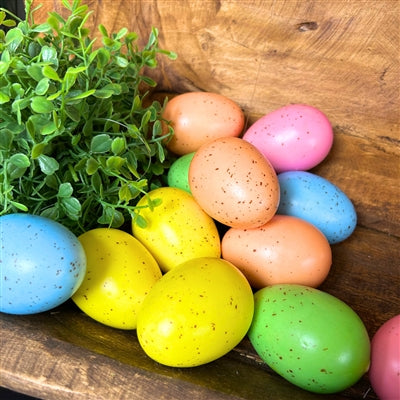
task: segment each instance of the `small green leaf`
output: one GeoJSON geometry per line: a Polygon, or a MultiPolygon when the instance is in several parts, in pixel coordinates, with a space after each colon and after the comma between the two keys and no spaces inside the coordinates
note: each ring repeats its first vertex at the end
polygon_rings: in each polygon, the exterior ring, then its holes
{"type": "Polygon", "coordinates": [[[108,152],[111,148],[112,140],[108,134],[100,134],[92,138],[90,149],[93,153],[103,153],[108,152]]]}
{"type": "Polygon", "coordinates": [[[126,161],[124,158],[117,156],[112,156],[107,159],[106,164],[109,169],[119,171],[126,161]]]}
{"type": "Polygon", "coordinates": [[[124,222],[124,218],[121,212],[120,212],[114,208],[109,206],[105,206],[103,209],[103,213],[101,217],[99,217],[97,221],[98,223],[110,226],[116,228],[120,227],[123,223],[124,222]]]}
{"type": "Polygon", "coordinates": [[[92,89],[84,92],[80,91],[74,91],[74,95],[70,97],[67,96],[66,101],[70,103],[75,101],[78,100],[86,98],[92,95],[96,92],[96,89],[92,89]]]}
{"type": "Polygon", "coordinates": [[[120,201],[122,202],[129,203],[129,201],[133,198],[131,194],[131,192],[128,185],[127,184],[123,184],[119,190],[118,195],[120,201]]]}
{"type": "Polygon", "coordinates": [[[150,210],[152,210],[153,211],[155,207],[156,207],[162,204],[162,200],[160,198],[156,198],[151,200],[150,201],[150,198],[148,203],[150,210]]]}
{"type": "Polygon", "coordinates": [[[103,185],[102,182],[100,174],[97,172],[91,176],[91,186],[97,194],[101,194],[103,185]]]}
{"type": "Polygon", "coordinates": [[[98,28],[100,32],[103,36],[108,37],[108,33],[107,30],[104,25],[100,24],[98,27],[98,28]]]}
{"type": "Polygon", "coordinates": [[[50,218],[48,219],[58,220],[60,215],[58,206],[53,206],[43,210],[40,214],[43,217],[50,218]]]}
{"type": "Polygon", "coordinates": [[[5,128],[0,130],[0,149],[7,150],[9,150],[13,141],[13,136],[14,136],[11,130],[5,128]]]}
{"type": "Polygon", "coordinates": [[[71,105],[67,104],[65,107],[65,112],[69,118],[75,122],[80,122],[81,120],[81,115],[78,109],[73,105],[71,105]]]}
{"type": "Polygon", "coordinates": [[[5,61],[0,61],[0,75],[5,75],[8,70],[10,63],[5,61]]]}
{"type": "Polygon", "coordinates": [[[35,80],[39,82],[44,76],[42,71],[42,67],[40,65],[36,64],[30,64],[26,69],[27,73],[35,80]]]}
{"type": "Polygon", "coordinates": [[[59,31],[59,22],[60,22],[54,15],[50,15],[48,19],[47,18],[47,22],[54,30],[59,31]]]}
{"type": "Polygon", "coordinates": [[[16,208],[22,211],[27,212],[28,210],[27,206],[21,203],[14,201],[11,200],[10,203],[16,208]]]}
{"type": "Polygon", "coordinates": [[[16,51],[23,40],[23,33],[20,28],[16,27],[8,31],[5,38],[6,42],[6,46],[7,46],[9,51],[13,53],[16,51]]]}
{"type": "Polygon", "coordinates": [[[123,152],[126,148],[126,144],[124,138],[120,137],[116,137],[118,138],[113,139],[111,146],[111,150],[115,156],[123,152]]]}
{"type": "Polygon", "coordinates": [[[141,81],[142,81],[148,85],[148,86],[153,87],[157,86],[157,85],[156,81],[155,81],[149,77],[143,76],[140,77],[141,81]]]}
{"type": "Polygon", "coordinates": [[[50,47],[46,45],[42,47],[41,52],[41,57],[43,62],[52,64],[58,67],[59,62],[58,59],[57,51],[54,47],[50,47]]]}
{"type": "Polygon", "coordinates": [[[32,147],[31,156],[33,159],[37,159],[40,155],[42,155],[44,150],[46,146],[46,143],[40,142],[42,143],[37,143],[32,147]]]}
{"type": "Polygon", "coordinates": [[[147,128],[149,122],[151,117],[151,113],[148,109],[143,115],[142,117],[141,124],[141,128],[147,128]]]}
{"type": "Polygon", "coordinates": [[[120,56],[116,56],[115,60],[116,60],[117,65],[122,68],[126,68],[129,64],[129,61],[125,58],[120,56]]]}
{"type": "Polygon", "coordinates": [[[35,91],[36,94],[40,96],[46,94],[47,91],[49,87],[49,79],[47,78],[42,78],[38,83],[36,86],[35,91]]]}
{"type": "Polygon", "coordinates": [[[43,126],[40,131],[40,134],[44,136],[49,135],[55,132],[57,128],[54,122],[52,121],[50,121],[50,122],[43,126]]]}
{"type": "Polygon", "coordinates": [[[36,96],[32,98],[31,103],[32,110],[38,113],[49,113],[53,111],[54,107],[53,103],[42,96],[36,96]]]}
{"type": "Polygon", "coordinates": [[[118,40],[125,36],[128,32],[128,29],[126,27],[122,27],[124,28],[121,28],[119,32],[115,35],[115,39],[118,40]]]}
{"type": "Polygon", "coordinates": [[[35,26],[32,30],[33,32],[37,32],[39,33],[43,32],[47,32],[51,31],[52,27],[48,22],[35,26]]]}
{"type": "Polygon", "coordinates": [[[51,175],[59,169],[59,164],[55,158],[42,154],[38,157],[38,159],[40,168],[43,173],[47,175],[51,175]]]}
{"type": "Polygon", "coordinates": [[[78,145],[79,142],[81,138],[81,135],[80,134],[76,134],[72,137],[71,142],[72,146],[74,146],[78,145]]]}
{"type": "Polygon", "coordinates": [[[52,101],[56,99],[60,96],[62,95],[62,91],[60,91],[62,90],[58,91],[47,97],[47,100],[52,101]]]}
{"type": "Polygon", "coordinates": [[[152,137],[153,139],[158,137],[162,135],[162,125],[160,120],[156,120],[153,125],[152,132],[152,137]]]}
{"type": "Polygon", "coordinates": [[[2,62],[6,62],[7,63],[11,60],[11,56],[9,51],[6,48],[2,53],[0,59],[2,62]]]}
{"type": "Polygon", "coordinates": [[[74,165],[74,169],[75,171],[79,171],[83,170],[86,167],[87,159],[88,161],[87,157],[83,157],[74,165]]]}
{"type": "Polygon", "coordinates": [[[78,199],[74,197],[69,197],[65,198],[61,198],[61,205],[64,211],[71,220],[78,220],[80,215],[81,209],[81,205],[78,199]]]}
{"type": "Polygon", "coordinates": [[[59,187],[57,179],[54,175],[47,175],[45,178],[45,183],[48,187],[58,191],[58,187],[59,187]]]}
{"type": "Polygon", "coordinates": [[[97,171],[99,167],[99,163],[93,158],[89,158],[86,163],[86,172],[88,175],[92,175],[97,171]]]}
{"type": "Polygon", "coordinates": [[[112,90],[102,89],[98,89],[93,93],[94,97],[99,98],[104,98],[102,99],[109,98],[114,94],[114,91],[112,90]]]}
{"type": "Polygon", "coordinates": [[[75,83],[79,73],[86,71],[86,67],[69,67],[66,72],[63,81],[63,88],[67,93],[70,89],[75,83]]]}
{"type": "Polygon", "coordinates": [[[13,179],[18,179],[24,175],[27,169],[28,168],[23,167],[23,168],[15,166],[14,164],[10,163],[8,163],[7,166],[7,174],[10,181],[15,180],[13,179]]]}
{"type": "Polygon", "coordinates": [[[49,65],[45,65],[42,69],[42,74],[46,77],[52,80],[61,82],[61,80],[58,74],[55,69],[54,69],[49,65]]]}
{"type": "Polygon", "coordinates": [[[10,97],[6,94],[0,91],[0,104],[4,104],[10,101],[10,97]]]}
{"type": "Polygon", "coordinates": [[[146,219],[142,216],[139,214],[135,213],[134,217],[133,218],[133,223],[137,225],[139,227],[143,229],[145,229],[147,226],[148,225],[146,219]]]}
{"type": "Polygon", "coordinates": [[[15,96],[16,97],[23,97],[25,93],[25,91],[22,87],[20,83],[16,82],[11,85],[11,91],[12,95],[14,92],[15,96]]]}
{"type": "Polygon", "coordinates": [[[35,42],[30,42],[28,46],[28,53],[31,58],[34,58],[40,54],[41,46],[39,43],[35,42]]]}
{"type": "Polygon", "coordinates": [[[22,168],[26,168],[30,166],[30,161],[28,157],[24,154],[20,153],[16,153],[10,157],[9,162],[13,164],[15,167],[22,168]]]}
{"type": "Polygon", "coordinates": [[[97,57],[97,67],[100,69],[104,68],[108,63],[110,60],[110,53],[107,49],[103,48],[101,48],[98,50],[97,57]]]}
{"type": "Polygon", "coordinates": [[[64,183],[62,183],[59,187],[57,196],[61,198],[64,198],[71,197],[73,193],[73,188],[71,184],[72,183],[66,182],[64,183]]]}

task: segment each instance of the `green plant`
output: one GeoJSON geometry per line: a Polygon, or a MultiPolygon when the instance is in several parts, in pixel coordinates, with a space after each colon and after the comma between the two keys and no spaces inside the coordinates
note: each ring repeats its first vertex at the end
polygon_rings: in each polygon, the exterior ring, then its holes
{"type": "MultiPolygon", "coordinates": [[[[19,23],[7,32],[0,30],[0,215],[20,211],[41,215],[57,220],[78,234],[99,225],[120,227],[129,217],[143,225],[135,207],[138,197],[163,184],[163,178],[174,157],[166,151],[164,144],[173,133],[172,127],[163,135],[161,114],[165,103],[146,101],[151,87],[156,86],[156,82],[144,74],[145,68],[156,68],[158,54],[175,60],[177,54],[158,48],[158,30],[153,28],[146,45],[140,50],[137,44],[138,35],[123,28],[119,32],[109,34],[104,26],[98,26],[103,45],[97,47],[85,25],[91,13],[79,0],[61,0],[69,15],[66,19],[56,12],[50,12],[46,23],[35,24],[32,0],[26,0],[26,16],[24,21],[12,15],[19,23]]],[[[0,24],[12,27],[12,21],[6,18],[6,10],[0,8],[0,24]]]]}

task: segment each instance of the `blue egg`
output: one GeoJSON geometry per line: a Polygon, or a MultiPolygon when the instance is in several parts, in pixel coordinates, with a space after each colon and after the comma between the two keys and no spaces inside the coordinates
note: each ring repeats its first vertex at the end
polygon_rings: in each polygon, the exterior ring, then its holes
{"type": "Polygon", "coordinates": [[[330,244],[338,243],[348,238],[353,232],[357,223],[357,215],[354,206],[349,198],[335,185],[322,177],[306,171],[289,171],[278,174],[281,194],[280,204],[277,213],[299,217],[311,223],[322,231],[330,244]]]}
{"type": "Polygon", "coordinates": [[[49,310],[61,304],[71,297],[82,283],[86,270],[86,257],[83,247],[75,235],[61,224],[50,219],[39,216],[28,214],[7,214],[0,217],[0,242],[1,246],[0,259],[0,280],[1,284],[0,299],[0,312],[12,314],[33,314],[49,310]]]}

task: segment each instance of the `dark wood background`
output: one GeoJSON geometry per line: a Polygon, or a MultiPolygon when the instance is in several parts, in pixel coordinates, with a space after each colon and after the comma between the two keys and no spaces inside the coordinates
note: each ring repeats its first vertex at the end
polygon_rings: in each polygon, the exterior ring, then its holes
{"type": "MultiPolygon", "coordinates": [[[[232,98],[245,110],[249,124],[260,116],[287,103],[302,102],[316,106],[326,113],[334,126],[335,138],[333,149],[327,159],[313,170],[339,186],[354,202],[358,215],[358,225],[353,235],[344,242],[333,246],[333,265],[330,275],[320,288],[347,302],[362,318],[371,337],[386,320],[400,313],[400,277],[399,266],[400,244],[399,194],[400,150],[399,109],[399,81],[400,5],[396,0],[309,0],[267,1],[249,0],[86,0],[93,12],[89,23],[95,28],[101,22],[112,32],[124,26],[137,32],[145,43],[152,26],[159,28],[161,45],[178,53],[178,60],[172,62],[162,58],[155,74],[161,92],[183,92],[193,90],[215,91],[232,98]]],[[[69,302],[51,312],[25,317],[1,315],[1,385],[29,394],[50,399],[224,399],[228,398],[261,399],[376,399],[366,376],[353,387],[341,394],[320,396],[305,392],[287,383],[265,366],[255,354],[247,339],[225,357],[206,366],[186,370],[163,367],[148,359],[140,349],[134,332],[117,331],[92,321],[69,302]]],[[[38,0],[43,6],[36,16],[42,22],[50,9],[62,12],[60,0],[38,0]]]]}

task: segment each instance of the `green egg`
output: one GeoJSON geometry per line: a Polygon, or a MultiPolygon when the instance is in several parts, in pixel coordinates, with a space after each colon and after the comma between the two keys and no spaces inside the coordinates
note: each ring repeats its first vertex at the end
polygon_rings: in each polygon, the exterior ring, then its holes
{"type": "Polygon", "coordinates": [[[194,156],[195,152],[193,152],[182,156],[177,159],[171,166],[168,172],[167,179],[168,186],[173,187],[179,188],[186,191],[186,192],[191,193],[191,192],[188,180],[188,173],[190,164],[194,156]]]}
{"type": "Polygon", "coordinates": [[[255,304],[254,316],[248,335],[253,347],[262,359],[276,372],[291,383],[311,392],[320,393],[337,393],[355,384],[369,368],[370,352],[370,343],[367,331],[361,319],[349,306],[334,296],[317,289],[300,285],[284,284],[265,287],[254,294],[255,304]]]}

